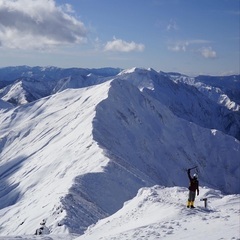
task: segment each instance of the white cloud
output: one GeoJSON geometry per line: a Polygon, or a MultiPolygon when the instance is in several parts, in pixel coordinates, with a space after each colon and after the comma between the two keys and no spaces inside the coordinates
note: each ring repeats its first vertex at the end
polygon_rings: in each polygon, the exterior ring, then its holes
{"type": "Polygon", "coordinates": [[[64,12],[73,13],[75,12],[71,5],[70,4],[67,4],[63,5],[60,7],[64,12]]]}
{"type": "Polygon", "coordinates": [[[216,58],[217,55],[215,51],[211,49],[213,48],[210,47],[204,47],[199,50],[201,54],[204,58],[216,58]]]}
{"type": "Polygon", "coordinates": [[[196,52],[200,52],[201,55],[205,58],[216,58],[217,55],[215,51],[210,47],[203,47],[199,49],[199,45],[203,45],[211,43],[209,42],[211,41],[200,39],[192,39],[194,40],[180,41],[169,44],[168,48],[170,51],[179,52],[184,52],[189,51],[196,52]],[[198,46],[196,49],[196,45],[198,46]]]}
{"type": "Polygon", "coordinates": [[[189,43],[190,42],[186,41],[184,42],[177,42],[168,46],[168,49],[175,52],[183,51],[185,52],[189,43]]]}
{"type": "Polygon", "coordinates": [[[45,49],[54,46],[85,42],[87,32],[83,23],[69,14],[73,12],[72,6],[68,4],[57,7],[54,0],[0,0],[0,47],[8,48],[31,49],[45,49]]]}
{"type": "Polygon", "coordinates": [[[105,46],[104,49],[106,51],[115,51],[124,52],[139,51],[143,51],[145,47],[143,44],[138,44],[132,41],[133,42],[127,42],[121,39],[117,39],[114,37],[112,41],[108,41],[105,46]]]}
{"type": "Polygon", "coordinates": [[[167,31],[173,31],[178,29],[177,25],[175,21],[171,19],[167,26],[167,31]]]}
{"type": "Polygon", "coordinates": [[[233,15],[240,15],[240,10],[237,10],[233,11],[226,11],[229,13],[233,15]]]}

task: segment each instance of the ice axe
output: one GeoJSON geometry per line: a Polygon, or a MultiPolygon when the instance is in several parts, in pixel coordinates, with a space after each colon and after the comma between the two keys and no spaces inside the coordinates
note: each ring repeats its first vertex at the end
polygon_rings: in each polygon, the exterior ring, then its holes
{"type": "Polygon", "coordinates": [[[193,166],[195,167],[189,168],[190,170],[198,168],[196,167],[198,166],[193,166]]]}
{"type": "Polygon", "coordinates": [[[194,169],[198,168],[196,167],[198,166],[194,166],[194,167],[186,169],[185,168],[186,171],[194,169]]]}
{"type": "Polygon", "coordinates": [[[203,198],[201,199],[200,200],[200,201],[204,201],[204,207],[207,208],[207,198],[203,198]]]}

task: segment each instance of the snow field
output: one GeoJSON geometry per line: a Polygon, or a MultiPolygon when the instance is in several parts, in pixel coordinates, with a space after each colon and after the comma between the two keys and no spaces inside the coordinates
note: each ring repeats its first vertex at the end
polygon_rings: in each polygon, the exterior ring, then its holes
{"type": "Polygon", "coordinates": [[[195,203],[196,209],[190,209],[186,208],[186,204],[188,193],[188,189],[177,187],[167,188],[158,186],[140,189],[136,197],[124,204],[124,207],[111,216],[100,221],[96,224],[89,227],[85,234],[76,240],[113,240],[142,239],[146,240],[165,239],[190,239],[194,236],[195,239],[202,240],[207,239],[211,240],[222,239],[240,239],[239,224],[239,215],[240,211],[239,206],[239,195],[231,195],[223,196],[220,192],[206,188],[200,188],[200,194],[196,199],[195,203]],[[208,197],[208,207],[205,208],[203,202],[199,199],[208,197]]]}

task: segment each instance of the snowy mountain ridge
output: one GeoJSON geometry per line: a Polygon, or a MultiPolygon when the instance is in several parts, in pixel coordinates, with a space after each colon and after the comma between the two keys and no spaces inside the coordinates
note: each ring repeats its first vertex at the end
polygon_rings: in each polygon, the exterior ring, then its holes
{"type": "Polygon", "coordinates": [[[189,121],[194,122],[204,127],[217,129],[235,137],[240,141],[240,116],[239,112],[240,94],[240,79],[237,75],[225,77],[219,77],[201,76],[193,78],[177,73],[171,73],[157,72],[153,69],[134,68],[123,70],[110,68],[94,69],[84,69],[78,68],[62,69],[54,67],[32,67],[23,66],[19,67],[0,68],[0,85],[6,86],[0,90],[0,98],[6,102],[12,103],[14,105],[25,104],[64,90],[68,88],[79,88],[91,86],[107,81],[113,78],[118,78],[125,79],[136,85],[141,90],[145,90],[149,89],[154,91],[149,91],[156,98],[172,109],[175,114],[189,121]],[[207,85],[205,78],[209,80],[212,85],[207,85]],[[199,112],[203,112],[203,116],[199,116],[199,112]],[[197,101],[195,101],[195,96],[199,96],[197,101]],[[178,89],[180,85],[182,86],[180,92],[178,89]],[[205,121],[207,115],[210,120],[205,121]],[[199,93],[203,93],[206,97],[205,98],[199,93]],[[197,102],[196,106],[192,105],[197,102]],[[164,87],[164,91],[160,90],[164,87]],[[169,93],[172,95],[170,99],[169,93]],[[192,99],[190,104],[189,99],[192,99]]]}
{"type": "MultiPolygon", "coordinates": [[[[71,81],[65,85],[58,81],[52,89],[58,89],[56,92],[34,101],[15,106],[2,99],[0,103],[0,182],[0,236],[34,234],[44,218],[46,222],[46,234],[65,235],[72,239],[71,234],[83,234],[90,225],[96,223],[96,234],[100,229],[105,230],[97,220],[113,215],[120,210],[119,222],[128,204],[123,203],[133,200],[135,211],[141,210],[140,205],[141,200],[137,194],[141,188],[156,192],[156,201],[161,201],[160,195],[165,192],[178,191],[178,201],[183,202],[176,207],[181,212],[185,205],[188,181],[185,168],[197,165],[201,188],[201,197],[205,197],[206,189],[222,198],[234,201],[232,216],[228,218],[231,223],[237,219],[236,197],[239,197],[240,190],[238,184],[240,172],[239,158],[240,144],[237,139],[239,128],[238,112],[226,108],[209,99],[194,87],[185,83],[177,82],[151,69],[134,68],[111,76],[99,76],[87,73],[87,77],[91,78],[91,84],[83,86],[84,77],[78,77],[79,82],[71,81]],[[209,188],[220,190],[225,194],[235,194],[225,198],[215,190],[209,188]],[[165,186],[157,190],[153,190],[155,185],[165,186]]],[[[142,226],[143,218],[136,227],[136,231],[132,227],[131,234],[138,234],[142,226]]],[[[154,221],[166,221],[156,217],[149,222],[149,228],[154,221]]],[[[231,237],[237,237],[235,223],[231,237]]],[[[38,81],[35,90],[31,84],[32,93],[38,92],[38,81]]],[[[164,206],[157,204],[157,209],[164,212],[164,206]]],[[[128,239],[121,235],[116,235],[117,239],[128,239]]],[[[88,238],[88,231],[80,239],[88,238]]],[[[156,236],[159,232],[152,233],[152,239],[156,236]]],[[[180,217],[179,212],[171,217],[180,217]]],[[[151,208],[151,202],[145,206],[151,208]]],[[[96,235],[92,239],[98,239],[96,235]]]]}

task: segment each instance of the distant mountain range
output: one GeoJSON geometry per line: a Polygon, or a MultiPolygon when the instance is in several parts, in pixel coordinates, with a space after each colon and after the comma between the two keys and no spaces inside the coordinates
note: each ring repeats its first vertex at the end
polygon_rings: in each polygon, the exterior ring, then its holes
{"type": "MultiPolygon", "coordinates": [[[[11,89],[18,85],[29,99],[27,103],[38,99],[44,96],[47,96],[61,90],[68,88],[76,88],[90,86],[108,80],[109,77],[113,77],[120,73],[123,70],[119,68],[103,68],[97,69],[75,68],[70,68],[66,69],[54,67],[37,67],[20,66],[16,67],[10,67],[0,68],[0,78],[1,98],[8,94],[8,90],[2,88],[7,87],[11,89]],[[31,96],[32,88],[35,88],[34,92],[37,92],[37,96],[31,96]]],[[[240,100],[240,84],[239,75],[223,76],[199,76],[194,78],[178,73],[170,73],[158,72],[159,76],[163,76],[177,82],[182,82],[189,85],[193,85],[208,96],[219,103],[224,105],[231,109],[239,110],[240,100]]],[[[13,93],[13,98],[7,99],[7,101],[11,100],[17,104],[21,104],[13,93]]]]}
{"type": "Polygon", "coordinates": [[[0,98],[15,105],[25,104],[25,103],[34,101],[39,99],[50,95],[63,90],[67,88],[77,88],[84,87],[96,84],[107,77],[117,75],[120,71],[120,69],[113,68],[91,69],[85,69],[75,68],[65,69],[53,67],[36,67],[20,66],[18,67],[12,67],[0,68],[0,88],[2,88],[0,91],[0,98]]]}

